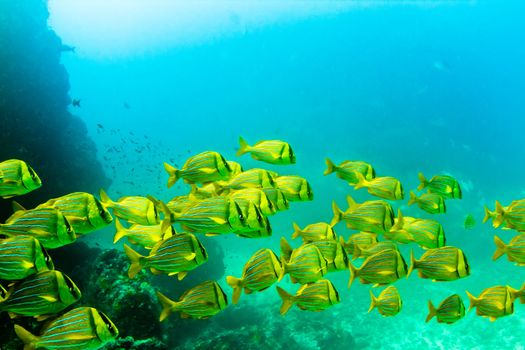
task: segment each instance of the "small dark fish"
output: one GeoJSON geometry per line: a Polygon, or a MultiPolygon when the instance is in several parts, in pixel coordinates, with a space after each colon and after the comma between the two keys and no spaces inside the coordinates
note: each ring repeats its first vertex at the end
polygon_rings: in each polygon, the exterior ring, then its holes
{"type": "Polygon", "coordinates": [[[73,99],[72,101],[72,105],[73,107],[77,107],[79,108],[81,107],[80,102],[82,100],[78,99],[73,99]]]}
{"type": "Polygon", "coordinates": [[[126,102],[124,102],[123,105],[124,108],[128,110],[131,108],[129,104],[126,102]]]}
{"type": "Polygon", "coordinates": [[[61,44],[60,51],[63,52],[71,52],[75,53],[76,51],[75,52],[76,47],[68,45],[63,44],[62,46],[61,44]]]}

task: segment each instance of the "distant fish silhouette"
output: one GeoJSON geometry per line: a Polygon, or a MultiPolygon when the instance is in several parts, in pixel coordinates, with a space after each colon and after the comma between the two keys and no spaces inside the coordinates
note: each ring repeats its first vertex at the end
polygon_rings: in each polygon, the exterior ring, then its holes
{"type": "Polygon", "coordinates": [[[75,51],[76,47],[68,45],[62,44],[64,45],[61,45],[60,51],[63,52],[71,52],[75,53],[75,51]]]}
{"type": "Polygon", "coordinates": [[[79,108],[81,107],[80,102],[82,100],[78,99],[73,99],[72,101],[72,105],[73,107],[77,107],[79,108]]]}
{"type": "Polygon", "coordinates": [[[437,70],[441,71],[446,72],[450,71],[451,69],[450,65],[445,61],[441,60],[438,60],[433,62],[433,67],[437,70]]]}
{"type": "Polygon", "coordinates": [[[123,105],[124,108],[128,110],[131,108],[129,104],[126,102],[124,102],[123,105]]]}

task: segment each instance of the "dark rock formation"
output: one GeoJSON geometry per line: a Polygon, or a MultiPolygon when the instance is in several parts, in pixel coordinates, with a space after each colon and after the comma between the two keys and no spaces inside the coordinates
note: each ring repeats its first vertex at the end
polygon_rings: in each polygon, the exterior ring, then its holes
{"type": "MultiPolygon", "coordinates": [[[[50,198],[76,191],[96,192],[101,187],[106,187],[110,184],[96,158],[97,151],[95,145],[87,135],[87,129],[82,121],[68,112],[68,107],[70,103],[68,74],[65,68],[60,62],[62,43],[60,39],[47,25],[48,11],[44,0],[27,0],[23,1],[0,1],[0,84],[0,161],[13,158],[25,160],[32,166],[42,179],[43,185],[39,190],[15,199],[30,208],[50,198]]],[[[11,213],[9,201],[0,199],[0,223],[11,213]]]]}

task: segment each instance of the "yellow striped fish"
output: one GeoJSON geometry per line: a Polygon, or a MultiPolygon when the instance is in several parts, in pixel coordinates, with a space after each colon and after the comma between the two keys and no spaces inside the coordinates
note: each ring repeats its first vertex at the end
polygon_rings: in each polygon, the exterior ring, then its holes
{"type": "Polygon", "coordinates": [[[511,241],[506,245],[498,236],[494,236],[494,241],[496,245],[496,250],[493,256],[493,260],[496,260],[503,255],[507,253],[507,259],[517,265],[521,266],[525,266],[525,234],[520,234],[511,239],[511,241]]]}
{"type": "Polygon", "coordinates": [[[263,188],[262,190],[267,196],[269,200],[277,211],[283,211],[288,209],[289,207],[289,203],[284,194],[281,190],[274,188],[263,188]]]}
{"type": "Polygon", "coordinates": [[[70,350],[97,350],[118,337],[118,330],[110,319],[103,313],[93,308],[87,307],[80,307],[69,311],[47,324],[43,329],[41,335],[37,336],[32,334],[19,325],[15,325],[15,331],[17,335],[24,343],[24,349],[28,350],[33,349],[61,350],[65,349],[70,350]]]}
{"type": "Polygon", "coordinates": [[[245,189],[237,190],[230,193],[228,196],[237,202],[242,207],[240,201],[250,201],[254,203],[261,211],[266,216],[276,214],[276,209],[268,197],[265,192],[260,189],[254,188],[247,188],[245,189]]]}
{"type": "Polygon", "coordinates": [[[360,282],[365,284],[372,283],[376,285],[384,285],[392,283],[403,277],[407,274],[407,266],[405,261],[398,250],[383,250],[367,258],[359,268],[356,268],[349,262],[350,274],[350,279],[348,285],[349,289],[356,277],[360,277],[360,282]]]}
{"type": "Polygon", "coordinates": [[[377,235],[373,233],[363,232],[359,232],[350,236],[348,240],[344,244],[345,250],[346,248],[347,253],[352,254],[355,250],[358,245],[360,250],[365,250],[373,245],[378,242],[377,239],[377,235]]]}
{"type": "Polygon", "coordinates": [[[265,140],[257,142],[254,146],[250,146],[241,136],[239,140],[240,147],[236,155],[241,156],[246,153],[250,153],[253,159],[272,164],[284,165],[287,164],[294,164],[296,160],[294,153],[290,145],[284,141],[276,140],[265,140]]]}
{"type": "Polygon", "coordinates": [[[425,193],[418,197],[416,195],[413,191],[410,191],[410,198],[407,205],[417,204],[419,208],[427,212],[428,213],[433,214],[446,213],[446,207],[444,199],[440,195],[432,193],[425,193]]]}
{"type": "Polygon", "coordinates": [[[412,250],[411,255],[411,265],[408,271],[407,279],[413,269],[418,269],[419,277],[432,279],[434,281],[450,281],[459,279],[468,276],[470,273],[468,262],[466,257],[461,249],[450,246],[444,246],[444,247],[427,250],[421,257],[420,260],[416,260],[412,250]]]}
{"type": "Polygon", "coordinates": [[[207,183],[207,184],[200,186],[200,187],[195,184],[191,184],[191,190],[189,196],[188,196],[190,200],[199,200],[208,198],[216,196],[218,196],[217,189],[215,183],[207,183]]]}
{"type": "Polygon", "coordinates": [[[7,297],[0,302],[0,311],[7,311],[12,317],[19,316],[33,316],[39,319],[44,319],[51,315],[58,313],[79,300],[81,296],[81,292],[72,280],[64,274],[55,270],[50,270],[31,275],[25,279],[17,282],[11,286],[7,292],[7,297]]]}
{"type": "MultiPolygon", "coordinates": [[[[430,249],[443,247],[446,243],[446,237],[442,226],[439,222],[435,220],[416,218],[404,217],[401,212],[401,210],[398,210],[398,216],[395,225],[391,228],[390,232],[405,232],[411,238],[409,239],[425,249],[430,249]]],[[[385,238],[395,240],[397,239],[390,238],[385,233],[385,238]]]]}
{"type": "Polygon", "coordinates": [[[194,198],[189,195],[180,195],[182,196],[177,196],[171,199],[166,205],[169,210],[169,211],[174,213],[179,214],[200,200],[194,198]]]}
{"type": "Polygon", "coordinates": [[[257,189],[271,188],[275,187],[273,176],[268,170],[258,168],[254,168],[240,173],[225,183],[217,184],[219,194],[222,193],[233,190],[239,190],[247,188],[259,188],[257,189]]]}
{"type": "Polygon", "coordinates": [[[57,248],[71,243],[76,240],[76,236],[74,230],[60,210],[53,208],[44,207],[28,210],[17,210],[6,222],[6,224],[0,224],[0,233],[9,237],[14,237],[22,235],[28,235],[38,239],[43,246],[50,249],[57,248]]]}
{"type": "Polygon", "coordinates": [[[341,211],[334,200],[332,207],[334,214],[331,224],[333,226],[343,219],[345,220],[348,228],[356,230],[374,233],[383,233],[389,230],[392,226],[394,222],[394,216],[392,206],[387,202],[382,200],[366,201],[360,204],[356,203],[351,196],[347,196],[347,200],[349,207],[345,212],[341,211]]]}
{"type": "Polygon", "coordinates": [[[429,322],[433,317],[436,317],[438,323],[452,324],[456,322],[465,316],[465,307],[461,298],[457,293],[448,297],[442,301],[436,310],[430,299],[428,303],[429,313],[425,321],[425,322],[429,322]]]}
{"type": "Polygon", "coordinates": [[[90,193],[80,192],[75,192],[57,198],[51,199],[44,203],[39,205],[37,208],[46,207],[53,207],[59,209],[67,219],[75,231],[76,235],[85,234],[100,229],[110,224],[113,220],[111,215],[101,202],[90,193]]]}
{"type": "Polygon", "coordinates": [[[437,194],[446,199],[451,199],[455,198],[460,199],[462,198],[462,192],[459,184],[456,179],[451,176],[447,175],[436,175],[432,177],[430,181],[427,181],[423,174],[419,172],[418,176],[421,183],[417,189],[420,190],[427,188],[428,192],[437,194]]]}
{"type": "Polygon", "coordinates": [[[292,305],[295,304],[302,310],[313,311],[321,311],[339,303],[340,299],[339,294],[331,282],[328,280],[323,279],[318,281],[301,286],[295,296],[288,293],[283,289],[277,286],[277,291],[283,302],[280,311],[281,315],[286,314],[292,305]]]}
{"type": "Polygon", "coordinates": [[[171,221],[178,223],[186,230],[194,232],[213,234],[230,233],[228,232],[243,230],[247,227],[246,220],[242,211],[238,204],[233,199],[226,197],[215,197],[195,202],[181,213],[171,213],[171,221]]]}
{"type": "Polygon", "coordinates": [[[160,316],[160,322],[164,320],[173,312],[180,312],[181,318],[205,319],[216,314],[228,306],[226,295],[218,283],[214,281],[206,281],[188,290],[181,296],[177,302],[171,300],[158,291],[157,295],[163,309],[160,316]]]}
{"type": "Polygon", "coordinates": [[[227,163],[230,169],[231,173],[230,178],[231,178],[243,172],[244,171],[242,166],[237,162],[233,161],[227,161],[227,163]]]}
{"type": "Polygon", "coordinates": [[[236,201],[245,219],[246,227],[241,229],[235,230],[234,233],[241,237],[252,238],[256,238],[267,237],[271,236],[272,230],[270,223],[267,217],[262,214],[259,208],[253,202],[245,200],[236,201]]]}
{"type": "Polygon", "coordinates": [[[40,179],[34,170],[24,161],[15,159],[12,159],[0,162],[0,197],[7,199],[16,196],[23,195],[40,188],[42,184],[40,179]]]}
{"type": "Polygon", "coordinates": [[[347,253],[343,245],[344,241],[341,236],[341,238],[338,242],[338,240],[320,240],[314,241],[305,244],[311,244],[317,247],[326,261],[327,265],[328,272],[344,270],[348,269],[348,258],[347,253]]]}
{"type": "Polygon", "coordinates": [[[361,173],[366,180],[372,180],[375,176],[375,171],[372,166],[368,163],[361,161],[343,161],[340,165],[336,166],[330,159],[326,158],[326,164],[327,168],[324,173],[325,176],[334,172],[336,173],[336,176],[352,184],[357,184],[358,180],[355,173],[361,173]]]}
{"type": "Polygon", "coordinates": [[[143,268],[149,268],[151,272],[157,274],[164,273],[170,276],[174,275],[178,275],[178,279],[182,280],[188,272],[205,263],[208,259],[207,253],[203,245],[193,234],[181,233],[159,242],[153,247],[148,256],[142,256],[126,245],[124,245],[125,252],[131,262],[128,274],[130,278],[134,278],[143,268]]]}
{"type": "Polygon", "coordinates": [[[275,253],[269,249],[264,248],[255,252],[244,266],[241,279],[233,276],[227,276],[226,280],[229,286],[233,288],[233,293],[232,300],[233,304],[237,304],[243,288],[246,294],[250,294],[255,291],[263,291],[275,283],[278,279],[282,272],[281,264],[275,253]]]}
{"type": "Polygon", "coordinates": [[[100,192],[101,201],[105,207],[113,209],[114,215],[131,223],[146,225],[154,225],[159,224],[160,221],[158,212],[153,201],[149,198],[138,196],[128,196],[120,198],[117,202],[112,201],[102,188],[100,192]]]}
{"type": "Polygon", "coordinates": [[[474,307],[476,307],[476,314],[483,317],[488,317],[492,322],[499,318],[513,314],[514,310],[514,299],[511,292],[511,288],[507,286],[495,286],[484,289],[477,298],[475,297],[466,290],[470,302],[469,311],[474,307]]]}
{"type": "Polygon", "coordinates": [[[302,178],[303,177],[292,175],[294,176],[279,176],[275,178],[275,186],[282,191],[285,197],[289,201],[309,201],[313,200],[313,193],[309,184],[306,179],[302,178]]]}
{"type": "Polygon", "coordinates": [[[504,222],[505,227],[511,229],[521,232],[525,232],[525,200],[519,200],[511,202],[508,207],[504,207],[496,200],[496,217],[493,221],[493,224],[498,224],[494,227],[500,226],[504,222]]]}
{"type": "Polygon", "coordinates": [[[371,303],[368,312],[369,313],[375,308],[377,308],[380,314],[386,317],[396,316],[401,311],[402,305],[402,301],[399,292],[395,286],[389,286],[381,292],[377,298],[376,298],[373,293],[370,289],[371,303]]]}
{"type": "Polygon", "coordinates": [[[53,263],[45,248],[42,247],[38,240],[30,236],[18,236],[0,240],[0,280],[12,281],[21,280],[33,274],[54,269],[53,263]]]}
{"type": "Polygon", "coordinates": [[[319,222],[313,224],[307,225],[303,230],[295,223],[293,223],[294,231],[292,235],[292,239],[295,239],[300,236],[305,244],[313,241],[322,240],[333,240],[337,239],[337,235],[332,226],[324,222],[319,222]]]}
{"type": "Polygon", "coordinates": [[[352,260],[359,258],[366,258],[379,252],[386,250],[399,250],[395,242],[383,241],[382,242],[378,242],[372,245],[365,249],[361,248],[360,245],[354,245],[354,251],[352,255],[352,260]]]}
{"type": "Polygon", "coordinates": [[[164,163],[164,167],[169,176],[168,183],[168,188],[172,186],[177,182],[179,178],[183,178],[186,183],[204,183],[229,179],[231,176],[231,170],[228,163],[222,155],[217,152],[211,151],[206,151],[188,158],[187,160],[180,170],[167,163],[164,163]]]}
{"type": "Polygon", "coordinates": [[[392,200],[400,200],[404,198],[403,188],[399,180],[393,177],[376,177],[367,181],[364,176],[360,173],[356,171],[356,176],[358,180],[354,187],[355,191],[361,188],[366,188],[369,194],[382,198],[392,200]]]}
{"type": "Polygon", "coordinates": [[[292,283],[297,283],[304,284],[314,282],[322,278],[328,271],[328,267],[327,262],[320,251],[315,245],[309,244],[304,245],[292,250],[283,236],[281,239],[282,261],[283,267],[281,276],[279,278],[280,281],[285,274],[289,274],[292,283]]]}
{"type": "Polygon", "coordinates": [[[125,228],[118,219],[115,220],[116,230],[113,242],[114,244],[124,237],[126,237],[130,243],[141,246],[147,249],[150,249],[161,240],[169,238],[173,235],[174,231],[170,224],[168,219],[164,219],[167,221],[157,225],[144,225],[134,224],[128,228],[125,228]]]}

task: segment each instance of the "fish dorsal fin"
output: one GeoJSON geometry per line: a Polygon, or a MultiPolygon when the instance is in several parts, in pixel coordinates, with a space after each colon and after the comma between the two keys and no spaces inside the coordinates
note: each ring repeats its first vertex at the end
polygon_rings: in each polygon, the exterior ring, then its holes
{"type": "Polygon", "coordinates": [[[150,256],[154,255],[159,248],[162,244],[164,241],[162,240],[160,241],[158,241],[153,247],[150,252],[150,256]]]}
{"type": "Polygon", "coordinates": [[[13,201],[12,204],[12,208],[14,212],[21,211],[26,211],[26,209],[19,203],[15,201],[13,201]]]}

